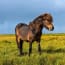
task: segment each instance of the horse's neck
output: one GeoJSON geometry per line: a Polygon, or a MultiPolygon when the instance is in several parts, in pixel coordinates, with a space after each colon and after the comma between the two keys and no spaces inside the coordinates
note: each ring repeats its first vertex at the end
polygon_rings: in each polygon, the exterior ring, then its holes
{"type": "Polygon", "coordinates": [[[35,33],[42,32],[43,27],[42,23],[41,23],[38,21],[34,21],[29,24],[29,25],[31,29],[35,31],[35,33]]]}

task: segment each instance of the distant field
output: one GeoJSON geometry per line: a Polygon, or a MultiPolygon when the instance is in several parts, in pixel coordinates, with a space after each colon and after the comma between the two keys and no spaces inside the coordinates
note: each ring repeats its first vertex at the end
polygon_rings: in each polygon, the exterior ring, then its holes
{"type": "Polygon", "coordinates": [[[11,35],[13,34],[9,35],[0,35],[0,65],[65,65],[65,34],[46,34],[42,35],[41,39],[41,43],[42,53],[43,54],[39,55],[37,49],[37,44],[35,41],[33,44],[33,49],[32,53],[30,57],[28,55],[29,44],[26,42],[24,42],[23,48],[23,52],[27,52],[28,53],[23,56],[19,56],[19,52],[17,47],[15,39],[15,35],[11,35]]]}

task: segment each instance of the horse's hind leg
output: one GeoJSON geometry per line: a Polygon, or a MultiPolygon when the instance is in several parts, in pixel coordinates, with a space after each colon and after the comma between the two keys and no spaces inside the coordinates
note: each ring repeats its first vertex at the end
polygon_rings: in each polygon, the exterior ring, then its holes
{"type": "Polygon", "coordinates": [[[18,48],[20,52],[20,55],[22,55],[22,49],[23,51],[22,45],[23,47],[23,42],[20,38],[16,37],[16,40],[18,48]]]}
{"type": "Polygon", "coordinates": [[[19,49],[20,51],[20,55],[23,55],[23,51],[22,53],[23,49],[23,40],[20,39],[19,49]]]}
{"type": "Polygon", "coordinates": [[[29,43],[29,57],[32,51],[32,43],[29,43]]]}

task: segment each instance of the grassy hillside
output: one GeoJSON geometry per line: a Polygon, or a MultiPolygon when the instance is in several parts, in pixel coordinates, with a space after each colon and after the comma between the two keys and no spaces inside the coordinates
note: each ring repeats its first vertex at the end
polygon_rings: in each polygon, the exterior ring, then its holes
{"type": "Polygon", "coordinates": [[[37,50],[37,46],[38,46],[36,42],[33,43],[33,49],[32,53],[30,57],[28,55],[29,44],[26,42],[24,42],[23,48],[23,52],[24,52],[28,53],[23,56],[19,56],[19,52],[17,47],[15,39],[15,35],[11,35],[13,34],[9,35],[0,35],[0,65],[65,65],[65,34],[46,34],[42,35],[41,39],[41,43],[42,53],[40,56],[37,50]]]}

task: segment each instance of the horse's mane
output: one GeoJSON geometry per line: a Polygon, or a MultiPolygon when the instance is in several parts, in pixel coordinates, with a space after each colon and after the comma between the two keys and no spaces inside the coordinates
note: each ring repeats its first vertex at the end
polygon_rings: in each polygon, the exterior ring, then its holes
{"type": "Polygon", "coordinates": [[[33,24],[42,23],[41,20],[42,22],[42,15],[39,16],[34,19],[34,20],[29,23],[29,25],[33,24]]]}
{"type": "Polygon", "coordinates": [[[49,22],[53,22],[53,18],[52,18],[51,14],[45,13],[46,14],[42,14],[34,19],[31,23],[30,21],[30,25],[32,22],[33,24],[38,23],[42,23],[42,21],[46,19],[49,20],[51,21],[49,22]]]}

